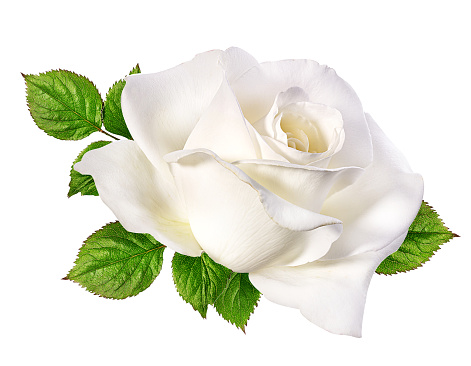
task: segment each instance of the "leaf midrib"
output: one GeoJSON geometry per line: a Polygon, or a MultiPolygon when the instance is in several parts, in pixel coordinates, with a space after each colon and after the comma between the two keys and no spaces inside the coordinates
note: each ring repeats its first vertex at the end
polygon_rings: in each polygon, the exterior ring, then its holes
{"type": "Polygon", "coordinates": [[[442,234],[446,234],[452,236],[454,235],[448,231],[413,231],[409,230],[408,233],[409,234],[442,234]]]}
{"type": "MultiPolygon", "coordinates": [[[[99,127],[95,125],[86,118],[77,112],[69,106],[60,100],[53,94],[50,93],[44,88],[39,84],[35,83],[34,81],[30,80],[29,82],[56,101],[62,105],[67,108],[68,111],[70,111],[76,115],[82,120],[86,122],[99,131],[103,130],[99,127]]],[[[60,80],[64,86],[66,85],[60,80]]],[[[53,110],[48,108],[49,110],[54,111],[56,110],[53,110]]],[[[35,102],[35,104],[40,104],[35,102]]]]}
{"type": "Polygon", "coordinates": [[[116,264],[124,261],[128,261],[138,256],[143,256],[151,252],[166,247],[163,245],[160,246],[155,248],[153,248],[145,252],[143,252],[115,261],[99,267],[97,267],[92,270],[87,271],[75,276],[70,277],[68,276],[67,275],[67,279],[71,279],[80,277],[89,273],[96,270],[101,269],[112,266],[116,264]]]}

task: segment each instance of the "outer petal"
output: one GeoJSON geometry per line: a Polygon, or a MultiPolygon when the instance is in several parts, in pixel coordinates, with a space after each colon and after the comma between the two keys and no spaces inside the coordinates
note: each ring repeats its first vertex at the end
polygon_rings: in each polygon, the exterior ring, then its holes
{"type": "Polygon", "coordinates": [[[121,100],[123,113],[127,125],[134,139],[151,162],[158,165],[161,157],[169,152],[182,149],[202,114],[208,107],[219,88],[224,77],[224,72],[221,62],[224,56],[223,51],[210,51],[196,56],[194,59],[168,70],[153,74],[138,74],[127,77],[121,100]]]}
{"type": "Polygon", "coordinates": [[[272,159],[286,161],[282,156],[274,152],[260,135],[254,128],[244,117],[236,99],[226,80],[224,79],[216,95],[206,111],[203,114],[188,139],[184,147],[185,150],[204,148],[211,150],[224,160],[229,162],[244,159],[272,159]]]}
{"type": "Polygon", "coordinates": [[[403,233],[380,252],[369,252],[338,260],[318,261],[296,267],[274,267],[261,270],[250,274],[250,280],[259,291],[269,300],[281,305],[298,308],[307,319],[324,329],[333,333],[361,337],[363,315],[367,292],[372,275],[383,259],[397,250],[407,234],[403,233]]]}
{"type": "Polygon", "coordinates": [[[331,69],[309,60],[286,60],[277,62],[263,63],[249,70],[231,85],[238,99],[245,116],[253,124],[269,112],[278,93],[293,87],[300,87],[308,94],[311,102],[327,105],[340,111],[344,122],[345,142],[342,149],[334,155],[329,164],[329,168],[335,168],[345,166],[354,166],[365,167],[372,161],[372,152],[371,139],[360,101],[352,88],[331,69]]]}
{"type": "Polygon", "coordinates": [[[327,199],[322,209],[322,213],[342,220],[344,224],[344,230],[341,237],[334,243],[325,258],[334,259],[353,255],[369,251],[378,251],[390,243],[391,238],[395,238],[407,230],[416,216],[423,197],[423,181],[421,176],[412,172],[406,160],[403,156],[385,135],[370,116],[366,116],[373,140],[374,154],[374,160],[361,177],[352,185],[327,199]]]}
{"type": "Polygon", "coordinates": [[[249,129],[254,127],[247,123],[242,113],[235,97],[225,78],[212,102],[202,116],[194,129],[190,135],[184,147],[187,150],[201,148],[205,148],[214,152],[224,160],[229,162],[241,159],[253,159],[257,157],[256,152],[249,129]]]}
{"type": "Polygon", "coordinates": [[[172,170],[187,205],[189,221],[196,238],[205,252],[216,261],[237,272],[248,272],[271,265],[295,265],[311,261],[324,255],[334,240],[341,234],[341,224],[338,220],[311,212],[286,202],[262,187],[236,167],[223,161],[208,150],[178,151],[166,156],[167,161],[172,162],[172,170]]]}
{"type": "Polygon", "coordinates": [[[293,204],[315,212],[320,212],[322,206],[327,196],[336,192],[352,184],[359,178],[363,171],[363,168],[353,167],[349,167],[332,170],[318,168],[313,166],[305,166],[297,165],[275,161],[257,160],[248,160],[235,163],[235,165],[260,184],[273,193],[293,204]]]}
{"type": "Polygon", "coordinates": [[[251,68],[259,64],[257,60],[252,56],[248,53],[241,49],[236,47],[230,47],[225,52],[225,59],[224,67],[226,71],[226,77],[229,82],[230,83],[236,80],[247,71],[251,68]]]}
{"type": "Polygon", "coordinates": [[[196,256],[201,253],[201,248],[194,238],[186,215],[186,211],[175,186],[174,180],[168,169],[167,163],[163,162],[157,166],[152,165],[134,141],[117,141],[106,146],[86,153],[81,162],[75,164],[74,169],[83,174],[92,175],[101,198],[128,231],[142,233],[149,233],[159,241],[182,254],[196,256]]]}

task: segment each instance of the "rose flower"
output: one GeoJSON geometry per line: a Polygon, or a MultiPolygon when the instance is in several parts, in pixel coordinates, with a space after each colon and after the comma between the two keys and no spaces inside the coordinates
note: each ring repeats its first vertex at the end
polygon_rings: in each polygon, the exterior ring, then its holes
{"type": "Polygon", "coordinates": [[[233,48],[224,51],[212,51],[197,55],[193,60],[157,74],[138,74],[127,77],[122,96],[122,108],[126,123],[134,140],[118,141],[87,153],[74,168],[81,173],[92,175],[101,198],[128,231],[150,234],[163,244],[184,255],[199,256],[204,251],[215,261],[236,272],[248,273],[252,283],[266,298],[281,305],[298,308],[307,319],[333,333],[360,336],[365,299],[370,280],[377,266],[400,246],[420,206],[423,193],[423,182],[420,175],[413,173],[405,159],[369,115],[365,115],[359,99],[353,89],[331,69],[309,60],[290,60],[260,63],[241,49],[233,48]]]}

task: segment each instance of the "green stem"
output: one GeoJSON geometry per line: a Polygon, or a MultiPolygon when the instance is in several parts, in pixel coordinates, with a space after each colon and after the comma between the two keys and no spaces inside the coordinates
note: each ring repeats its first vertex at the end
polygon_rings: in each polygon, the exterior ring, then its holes
{"type": "Polygon", "coordinates": [[[98,129],[99,131],[112,138],[116,140],[120,140],[118,138],[105,131],[101,129],[98,129]]]}

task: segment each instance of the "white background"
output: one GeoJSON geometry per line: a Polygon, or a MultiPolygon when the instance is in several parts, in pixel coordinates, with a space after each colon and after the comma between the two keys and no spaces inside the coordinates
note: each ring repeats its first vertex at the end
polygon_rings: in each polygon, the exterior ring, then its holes
{"type": "Polygon", "coordinates": [[[0,363],[4,365],[204,365],[329,365],[360,364],[365,365],[460,364],[470,364],[470,249],[469,198],[471,75],[470,37],[471,31],[467,1],[275,1],[208,1],[134,2],[64,1],[10,1],[0,9],[1,65],[1,222],[0,277],[1,284],[0,363]],[[246,335],[227,323],[212,310],[205,321],[178,297],[171,280],[168,249],[162,273],[148,290],[136,297],[122,301],[107,300],[90,294],[72,282],[60,280],[72,266],[83,240],[106,223],[116,219],[97,197],[67,197],[69,168],[79,151],[93,141],[105,137],[95,134],[82,141],[58,141],[37,129],[26,108],[24,83],[20,73],[37,73],[57,68],[70,69],[91,78],[104,96],[110,86],[139,62],[144,72],[157,72],[192,58],[197,52],[239,45],[261,61],[306,57],[332,66],[357,92],[365,107],[425,179],[425,197],[460,237],[447,244],[424,267],[410,273],[390,277],[374,275],[367,300],[362,339],[333,335],[306,321],[297,311],[262,300],[249,322],[246,335]]]}

